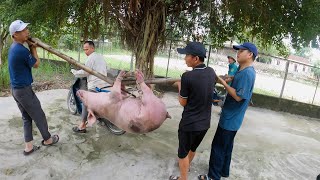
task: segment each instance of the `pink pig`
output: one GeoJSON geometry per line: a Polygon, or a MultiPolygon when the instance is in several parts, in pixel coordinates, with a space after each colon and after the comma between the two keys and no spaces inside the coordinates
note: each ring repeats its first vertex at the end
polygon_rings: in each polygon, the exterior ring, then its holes
{"type": "Polygon", "coordinates": [[[142,91],[142,96],[138,98],[130,97],[124,97],[121,93],[121,81],[125,75],[125,71],[121,71],[116,79],[113,86],[110,90],[112,92],[106,93],[94,93],[82,90],[77,91],[77,95],[86,106],[88,110],[88,124],[91,125],[96,121],[97,117],[106,118],[115,125],[125,131],[133,133],[144,133],[152,131],[160,127],[166,118],[171,118],[167,111],[164,103],[158,98],[154,95],[152,91],[144,82],[144,78],[142,72],[137,70],[135,74],[136,78],[136,82],[139,84],[142,91]]]}

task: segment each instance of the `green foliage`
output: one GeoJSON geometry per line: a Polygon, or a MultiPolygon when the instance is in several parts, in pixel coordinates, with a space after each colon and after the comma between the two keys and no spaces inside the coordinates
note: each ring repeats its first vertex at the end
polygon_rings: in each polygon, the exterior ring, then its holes
{"type": "MultiPolygon", "coordinates": [[[[242,41],[249,41],[253,38],[263,41],[265,45],[276,44],[282,44],[282,39],[290,34],[295,47],[300,47],[307,44],[319,34],[320,24],[318,20],[320,16],[319,9],[320,5],[320,1],[314,0],[289,1],[255,0],[240,3],[235,0],[228,1],[208,0],[199,1],[195,0],[190,1],[184,0],[163,0],[154,4],[153,1],[147,1],[156,6],[160,9],[161,6],[165,7],[165,11],[167,30],[166,35],[170,38],[192,40],[203,40],[217,45],[222,45],[222,43],[235,37],[242,41]]],[[[60,0],[56,1],[46,0],[41,1],[35,0],[2,0],[0,6],[1,14],[5,14],[7,22],[20,18],[32,24],[32,30],[37,37],[41,39],[49,38],[53,40],[63,32],[70,32],[71,27],[78,27],[84,38],[97,38],[102,32],[108,34],[123,29],[131,30],[126,32],[132,35],[132,30],[136,29],[140,34],[144,32],[144,26],[136,26],[144,19],[139,20],[140,13],[143,17],[148,9],[146,5],[143,1],[130,0],[123,1],[117,0],[93,0],[89,1],[85,0],[60,0]],[[14,13],[11,9],[15,9],[14,13]]]]}
{"type": "Polygon", "coordinates": [[[260,56],[257,60],[257,62],[266,63],[266,64],[270,64],[272,60],[270,57],[264,56],[260,56]]]}
{"type": "Polygon", "coordinates": [[[7,62],[6,62],[0,66],[0,89],[5,89],[9,88],[10,84],[10,80],[8,66],[7,62]]]}
{"type": "Polygon", "coordinates": [[[69,64],[63,63],[63,66],[61,63],[57,63],[54,61],[41,61],[40,66],[37,68],[33,68],[32,71],[33,76],[35,81],[41,80],[50,81],[54,75],[57,75],[70,74],[70,69],[71,69],[69,64]]]}
{"type": "MultiPolygon", "coordinates": [[[[223,1],[219,0],[152,0],[148,1],[130,0],[44,0],[1,0],[0,5],[0,20],[4,24],[0,28],[7,29],[9,22],[15,19],[20,19],[31,23],[30,27],[32,35],[52,45],[56,45],[62,34],[81,34],[83,40],[88,38],[93,39],[99,38],[102,33],[104,38],[117,38],[121,36],[122,43],[136,54],[137,63],[141,61],[144,67],[152,68],[154,55],[161,44],[165,42],[165,38],[180,39],[187,41],[202,41],[221,47],[226,40],[251,41],[259,42],[259,49],[275,46],[279,55],[285,56],[289,54],[288,48],[283,45],[282,39],[290,36],[294,47],[299,48],[306,46],[312,41],[312,45],[316,44],[316,38],[319,34],[320,24],[320,0],[283,1],[265,0],[253,0],[240,2],[236,0],[223,1]]],[[[75,50],[71,42],[76,38],[64,36],[64,46],[75,50]]]]}
{"type": "Polygon", "coordinates": [[[290,53],[290,49],[286,46],[283,44],[276,44],[276,47],[279,53],[277,54],[279,55],[286,58],[288,57],[290,53]]]}
{"type": "Polygon", "coordinates": [[[79,43],[76,42],[80,42],[79,38],[72,34],[65,34],[60,37],[59,46],[61,48],[71,50],[78,50],[79,46],[79,43]]]}
{"type": "Polygon", "coordinates": [[[258,88],[254,88],[253,92],[257,94],[261,94],[264,95],[276,97],[280,95],[279,94],[273,91],[266,90],[258,88]]]}
{"type": "MultiPolygon", "coordinates": [[[[8,63],[7,61],[3,61],[5,62],[1,65],[0,66],[0,89],[5,89],[9,88],[10,84],[10,80],[8,67],[8,63]]],[[[2,59],[7,59],[8,55],[8,48],[5,48],[3,51],[2,55],[2,59]]]]}
{"type": "Polygon", "coordinates": [[[295,54],[296,55],[301,57],[308,58],[310,57],[311,50],[312,49],[308,47],[305,47],[298,49],[295,54]]]}
{"type": "Polygon", "coordinates": [[[314,65],[315,67],[311,69],[311,70],[316,78],[319,79],[320,77],[320,60],[319,60],[315,62],[314,65]]]}

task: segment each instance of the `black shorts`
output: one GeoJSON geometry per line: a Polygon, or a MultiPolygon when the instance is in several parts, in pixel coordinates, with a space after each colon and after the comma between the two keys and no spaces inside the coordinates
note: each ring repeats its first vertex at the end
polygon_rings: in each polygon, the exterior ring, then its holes
{"type": "Polygon", "coordinates": [[[193,152],[195,152],[198,146],[199,146],[207,131],[208,130],[198,131],[183,131],[179,130],[178,132],[179,146],[178,153],[178,157],[181,159],[185,158],[188,154],[190,150],[193,152]]]}

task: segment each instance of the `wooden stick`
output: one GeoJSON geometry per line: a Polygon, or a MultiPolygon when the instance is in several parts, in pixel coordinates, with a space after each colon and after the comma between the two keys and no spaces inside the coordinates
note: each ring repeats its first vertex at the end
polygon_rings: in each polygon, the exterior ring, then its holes
{"type": "MultiPolygon", "coordinates": [[[[109,83],[109,84],[113,84],[114,82],[112,79],[88,67],[82,64],[77,62],[76,60],[71,57],[66,55],[59,51],[44,43],[38,39],[36,38],[29,38],[29,42],[30,41],[34,43],[38,46],[44,49],[53,54],[54,54],[72,64],[97,77],[109,83]]],[[[172,84],[175,82],[180,80],[181,79],[167,78],[160,78],[156,79],[149,79],[145,80],[145,83],[148,84],[172,84]]],[[[135,80],[131,79],[132,80],[125,80],[125,79],[121,82],[125,85],[131,85],[136,83],[135,80]]]]}
{"type": "Polygon", "coordinates": [[[38,39],[34,38],[31,38],[28,40],[34,43],[38,46],[48,51],[53,54],[54,54],[72,64],[95,76],[109,83],[109,84],[113,84],[113,82],[111,79],[104,75],[84,65],[80,63],[79,63],[71,57],[64,54],[57,50],[56,50],[50,46],[44,43],[38,39]]]}
{"type": "MultiPolygon", "coordinates": [[[[178,81],[180,81],[180,79],[170,78],[159,78],[155,79],[147,79],[143,81],[147,84],[168,84],[172,85],[174,83],[178,81]]],[[[123,79],[122,82],[122,84],[127,85],[131,85],[136,83],[135,80],[129,80],[123,79]]]]}

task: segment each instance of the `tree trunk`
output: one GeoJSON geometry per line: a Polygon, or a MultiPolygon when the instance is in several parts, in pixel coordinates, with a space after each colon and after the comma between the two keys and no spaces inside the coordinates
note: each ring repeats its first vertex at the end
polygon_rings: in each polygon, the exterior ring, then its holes
{"type": "Polygon", "coordinates": [[[146,11],[145,10],[144,18],[141,25],[144,27],[140,29],[144,32],[137,33],[139,34],[135,38],[135,46],[134,53],[136,57],[136,61],[135,65],[136,69],[140,69],[144,74],[146,79],[153,78],[154,76],[154,58],[160,45],[163,40],[164,33],[165,29],[165,6],[159,4],[158,6],[154,6],[146,11]]]}

